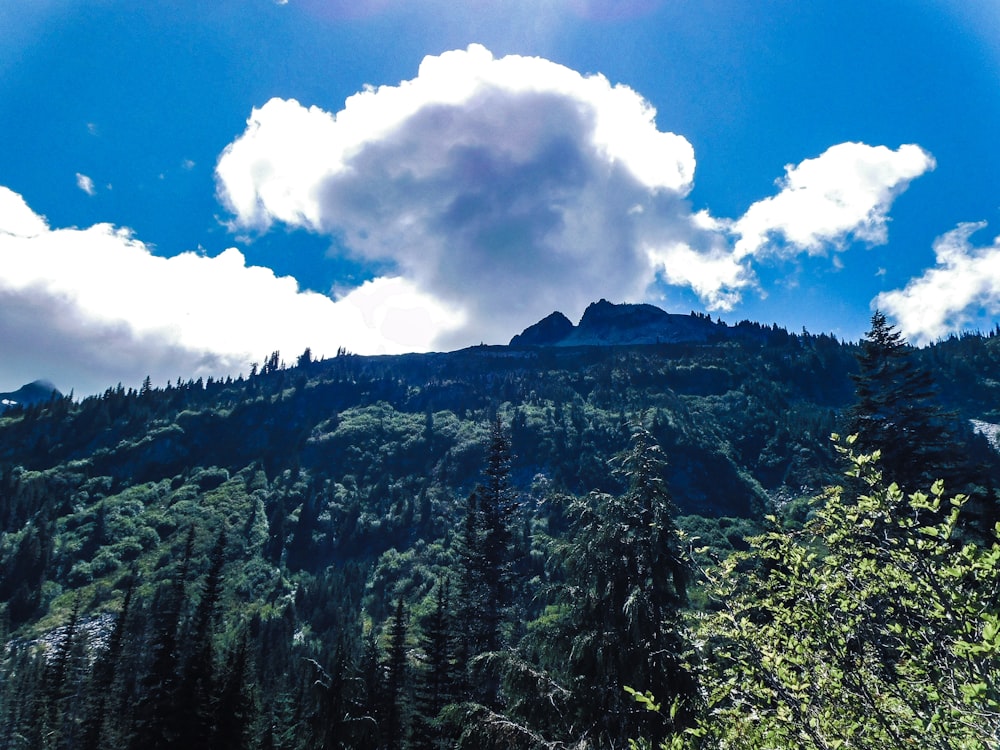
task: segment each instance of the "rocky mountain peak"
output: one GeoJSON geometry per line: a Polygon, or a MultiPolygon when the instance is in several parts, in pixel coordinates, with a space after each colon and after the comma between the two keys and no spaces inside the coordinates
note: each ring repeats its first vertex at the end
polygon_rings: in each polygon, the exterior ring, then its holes
{"type": "Polygon", "coordinates": [[[693,313],[689,315],[670,314],[651,304],[614,304],[603,298],[588,306],[576,327],[561,313],[553,313],[512,339],[510,346],[589,346],[650,344],[706,341],[727,328],[723,324],[713,323],[709,317],[693,313]]]}
{"type": "Polygon", "coordinates": [[[17,391],[0,393],[0,411],[13,406],[20,405],[26,406],[36,403],[47,401],[54,397],[62,397],[60,391],[50,382],[46,380],[37,380],[20,387],[17,391]]]}
{"type": "Polygon", "coordinates": [[[510,342],[510,346],[543,346],[554,345],[573,332],[574,325],[563,313],[556,311],[526,329],[520,334],[514,336],[510,342]]]}

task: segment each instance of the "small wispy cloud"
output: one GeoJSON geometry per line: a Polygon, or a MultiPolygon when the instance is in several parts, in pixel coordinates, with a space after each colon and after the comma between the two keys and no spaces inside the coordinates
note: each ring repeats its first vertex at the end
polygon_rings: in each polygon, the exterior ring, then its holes
{"type": "Polygon", "coordinates": [[[901,289],[884,292],[876,297],[873,304],[897,321],[901,332],[914,343],[923,344],[962,330],[978,322],[988,329],[1000,313],[1000,237],[995,238],[990,246],[976,247],[969,241],[972,235],[986,227],[984,222],[962,224],[937,239],[934,244],[936,264],[901,289]]]}
{"type": "Polygon", "coordinates": [[[77,172],[75,176],[76,178],[76,184],[79,189],[91,196],[95,195],[95,187],[92,178],[84,174],[77,172]]]}

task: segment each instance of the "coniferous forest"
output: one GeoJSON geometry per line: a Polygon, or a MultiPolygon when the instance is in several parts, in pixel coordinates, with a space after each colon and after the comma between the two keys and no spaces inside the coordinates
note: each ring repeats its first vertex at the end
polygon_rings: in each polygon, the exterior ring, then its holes
{"type": "Polygon", "coordinates": [[[860,343],[746,323],[699,342],[625,345],[479,347],[443,354],[314,359],[308,350],[286,363],[276,351],[241,377],[113,387],[85,399],[62,396],[0,412],[0,748],[307,750],[315,748],[991,748],[1000,744],[1000,458],[994,442],[1000,417],[1000,335],[975,333],[915,349],[878,312],[860,343]]]}

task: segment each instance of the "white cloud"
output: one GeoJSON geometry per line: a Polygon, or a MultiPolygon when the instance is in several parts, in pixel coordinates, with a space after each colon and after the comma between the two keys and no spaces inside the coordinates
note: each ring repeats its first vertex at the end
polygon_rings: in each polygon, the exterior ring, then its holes
{"type": "Polygon", "coordinates": [[[0,368],[4,381],[16,383],[47,377],[65,389],[75,387],[78,395],[99,391],[120,381],[137,385],[149,373],[158,384],[175,377],[223,376],[247,372],[249,363],[279,349],[290,359],[309,346],[316,355],[333,355],[340,346],[359,353],[396,353],[429,348],[429,330],[442,331],[459,322],[454,313],[422,295],[403,279],[374,279],[337,302],[323,295],[300,291],[294,278],[276,276],[270,269],[246,265],[243,255],[232,247],[214,258],[190,252],[169,258],[155,256],[128,232],[103,223],[86,229],[49,229],[15,192],[0,187],[0,340],[6,342],[0,368]]]}
{"type": "Polygon", "coordinates": [[[924,344],[959,331],[977,322],[990,326],[1000,311],[1000,237],[994,239],[990,246],[974,248],[969,240],[973,233],[985,227],[986,223],[965,223],[935,240],[936,265],[901,289],[880,294],[873,303],[896,320],[902,333],[913,343],[924,344]]]}
{"type": "Polygon", "coordinates": [[[95,188],[93,180],[88,176],[78,172],[75,175],[76,179],[76,183],[79,189],[92,196],[95,194],[95,188]]]}
{"type": "Polygon", "coordinates": [[[703,301],[710,310],[730,311],[741,299],[741,290],[755,284],[754,274],[747,266],[736,261],[731,252],[725,248],[717,248],[712,251],[700,252],[682,242],[671,246],[648,249],[649,253],[655,265],[660,268],[663,279],[669,284],[690,287],[703,301]]]}
{"type": "Polygon", "coordinates": [[[219,198],[234,213],[233,230],[266,231],[275,221],[332,235],[356,257],[385,264],[426,294],[464,312],[465,326],[435,340],[442,346],[502,340],[558,307],[572,317],[596,298],[644,299],[656,280],[693,289],[711,309],[731,309],[756,282],[753,264],[845,247],[847,241],[884,242],[888,209],[912,179],[933,167],[933,159],[917,146],[885,147],[846,142],[786,170],[779,194],[754,204],[740,220],[716,219],[705,210],[693,214],[685,198],[693,186],[695,156],[686,138],[657,129],[654,108],[632,89],[538,58],[511,56],[498,59],[480,45],[425,58],[416,77],[397,86],[365,87],[334,114],[290,100],[273,99],[251,113],[245,133],[224,150],[216,169],[219,198]]]}
{"type": "MultiPolygon", "coordinates": [[[[933,158],[916,145],[905,145],[896,150],[858,143],[844,143],[829,148],[820,156],[786,167],[786,176],[777,182],[779,193],[754,203],[738,221],[713,218],[706,210],[696,213],[691,220],[694,231],[686,235],[687,244],[665,244],[650,251],[651,257],[662,266],[662,277],[667,283],[691,287],[710,310],[731,310],[741,301],[744,289],[759,288],[753,266],[784,261],[801,254],[822,255],[831,249],[842,250],[853,240],[877,245],[887,241],[888,212],[896,196],[905,190],[911,180],[935,166],[933,158]],[[731,245],[721,240],[726,234],[736,241],[731,245]]],[[[841,258],[835,256],[832,261],[834,269],[844,268],[841,258]]]]}
{"type": "MultiPolygon", "coordinates": [[[[601,295],[619,299],[640,297],[654,274],[636,233],[662,213],[685,214],[677,205],[691,188],[695,164],[692,146],[682,137],[656,129],[654,109],[634,91],[538,58],[511,56],[496,60],[487,49],[476,46],[423,60],[417,77],[396,86],[370,87],[350,98],[336,115],[277,98],[252,112],[246,132],[225,150],[216,168],[220,198],[236,214],[235,227],[266,230],[274,221],[336,235],[359,257],[388,264],[426,293],[466,312],[464,329],[438,339],[441,346],[504,340],[558,306],[572,316],[601,295]]],[[[671,235],[666,224],[657,231],[671,235]]]]}
{"type": "Polygon", "coordinates": [[[498,59],[480,45],[424,58],[416,78],[396,86],[369,87],[350,97],[336,116],[291,100],[273,99],[251,114],[246,133],[226,149],[217,166],[221,196],[243,225],[265,227],[275,220],[324,230],[337,218],[326,215],[323,191],[331,188],[330,182],[353,177],[361,167],[385,169],[384,179],[426,180],[441,176],[440,159],[448,166],[476,167],[476,163],[457,162],[468,150],[503,158],[522,170],[552,165],[541,160],[575,153],[553,154],[543,151],[566,139],[599,155],[605,171],[624,168],[646,188],[666,188],[684,194],[690,189],[695,165],[693,149],[684,137],[656,130],[654,109],[631,88],[611,85],[603,76],[585,76],[548,60],[513,55],[498,59]],[[385,158],[390,155],[400,160],[394,164],[385,158]]]}
{"type": "Polygon", "coordinates": [[[348,349],[356,352],[381,353],[398,353],[402,351],[427,351],[433,348],[439,332],[455,328],[463,322],[461,314],[447,308],[415,287],[413,283],[400,277],[380,277],[365,282],[339,299],[337,305],[356,309],[360,314],[362,326],[355,325],[356,336],[348,349]]]}
{"type": "Polygon", "coordinates": [[[786,165],[786,176],[777,183],[781,189],[777,195],[754,203],[733,226],[733,231],[739,238],[734,248],[737,259],[766,255],[788,256],[800,253],[823,254],[831,247],[841,250],[849,238],[874,245],[885,243],[887,238],[887,214],[895,197],[906,188],[911,180],[934,168],[934,159],[917,145],[904,145],[894,151],[884,146],[871,146],[860,143],[843,143],[830,148],[818,157],[805,160],[796,166],[786,165]],[[777,244],[779,237],[785,244],[777,244]]]}
{"type": "MultiPolygon", "coordinates": [[[[913,179],[934,167],[934,159],[916,145],[905,145],[896,150],[858,143],[843,143],[829,148],[820,156],[786,167],[785,177],[777,181],[779,193],[754,203],[739,220],[716,219],[704,210],[691,217],[692,231],[685,235],[685,244],[655,243],[649,255],[662,267],[661,278],[671,284],[691,287],[711,310],[732,310],[741,300],[746,288],[760,289],[754,271],[756,264],[783,262],[801,254],[822,255],[832,249],[843,250],[854,240],[876,245],[887,241],[888,212],[894,200],[913,179]]],[[[835,256],[832,262],[835,269],[843,268],[841,259],[835,256]]]]}
{"type": "Polygon", "coordinates": [[[44,218],[34,213],[20,195],[5,187],[0,186],[0,234],[12,235],[18,237],[33,237],[47,231],[48,227],[44,218]]]}
{"type": "MultiPolygon", "coordinates": [[[[334,236],[354,259],[373,262],[384,273],[336,299],[300,290],[295,280],[248,264],[236,248],[211,258],[196,252],[161,258],[127,232],[103,223],[86,229],[51,229],[16,193],[0,187],[0,340],[6,345],[0,375],[13,384],[44,377],[87,394],[116,383],[233,374],[277,348],[290,359],[308,346],[319,356],[343,347],[359,353],[393,353],[502,342],[557,308],[574,318],[594,299],[638,300],[661,296],[657,284],[690,287],[712,309],[731,310],[748,290],[760,290],[755,268],[800,253],[817,254],[853,239],[882,242],[891,200],[934,161],[915,145],[896,149],[845,143],[787,170],[779,194],[754,204],[741,220],[716,219],[706,210],[693,213],[687,198],[694,181],[694,150],[684,137],[657,129],[655,110],[633,90],[535,57],[498,58],[476,45],[423,60],[417,76],[396,86],[366,87],[334,114],[276,98],[252,112],[245,133],[223,151],[216,168],[218,196],[233,213],[232,228],[253,235],[280,223],[334,236]]],[[[78,173],[80,189],[94,193],[93,181],[78,173]]]]}

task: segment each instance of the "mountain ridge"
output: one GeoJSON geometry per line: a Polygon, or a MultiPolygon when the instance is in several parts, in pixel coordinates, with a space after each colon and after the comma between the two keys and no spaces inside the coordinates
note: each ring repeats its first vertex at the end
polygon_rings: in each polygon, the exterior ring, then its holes
{"type": "Polygon", "coordinates": [[[672,343],[701,343],[739,335],[738,329],[721,322],[713,322],[710,316],[693,312],[687,315],[669,313],[651,304],[639,303],[612,303],[603,298],[587,307],[578,324],[574,326],[562,312],[554,312],[513,337],[507,346],[516,347],[557,346],[562,347],[587,346],[619,346],[672,343]]]}
{"type": "Polygon", "coordinates": [[[0,393],[0,413],[9,408],[16,406],[27,406],[48,401],[54,397],[59,399],[63,394],[49,380],[39,379],[23,385],[15,391],[0,393]]]}

